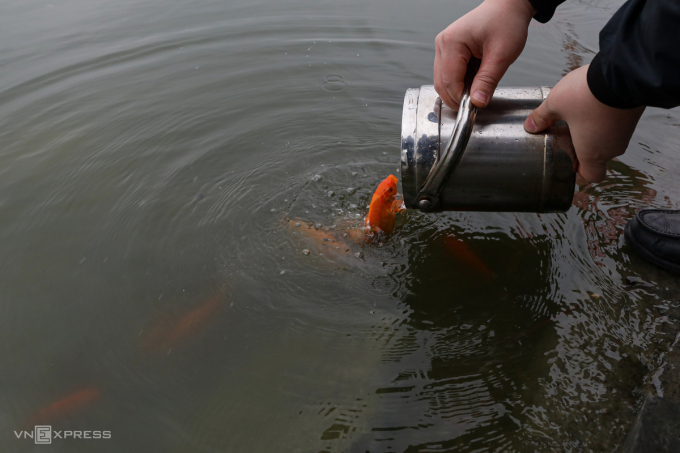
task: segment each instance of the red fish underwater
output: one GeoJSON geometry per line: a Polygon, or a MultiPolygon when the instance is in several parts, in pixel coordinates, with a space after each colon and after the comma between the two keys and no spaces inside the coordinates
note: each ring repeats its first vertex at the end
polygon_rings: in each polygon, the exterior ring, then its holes
{"type": "Polygon", "coordinates": [[[142,350],[146,353],[154,353],[165,352],[169,349],[179,344],[184,340],[196,335],[210,324],[214,320],[217,313],[222,307],[224,302],[225,292],[220,290],[205,302],[186,313],[180,318],[176,320],[156,323],[151,326],[148,334],[142,336],[142,350]]]}
{"type": "Polygon", "coordinates": [[[34,413],[26,422],[26,426],[33,426],[37,424],[48,424],[73,415],[87,408],[100,397],[100,390],[95,387],[87,387],[70,394],[51,404],[42,408],[34,413]]]}
{"type": "Polygon", "coordinates": [[[488,278],[495,276],[495,273],[489,269],[473,251],[469,249],[465,243],[452,235],[448,235],[444,237],[444,243],[447,249],[458,259],[462,262],[465,263],[468,268],[485,277],[488,278]]]}

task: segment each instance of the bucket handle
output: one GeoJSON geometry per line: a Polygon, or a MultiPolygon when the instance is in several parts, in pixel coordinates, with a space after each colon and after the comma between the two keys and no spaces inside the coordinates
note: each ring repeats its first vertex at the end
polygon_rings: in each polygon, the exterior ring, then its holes
{"type": "Polygon", "coordinates": [[[449,177],[455,170],[462,157],[472,132],[478,108],[471,103],[471,86],[480,64],[480,60],[472,56],[468,63],[464,81],[465,85],[456,120],[452,133],[445,148],[439,155],[436,162],[431,169],[423,186],[416,198],[420,210],[424,212],[435,211],[439,209],[439,196],[442,188],[449,177]]]}

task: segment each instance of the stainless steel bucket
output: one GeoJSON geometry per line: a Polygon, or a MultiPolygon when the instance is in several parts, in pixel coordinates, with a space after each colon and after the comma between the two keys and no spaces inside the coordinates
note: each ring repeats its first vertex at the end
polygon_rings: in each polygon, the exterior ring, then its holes
{"type": "Polygon", "coordinates": [[[550,88],[498,88],[487,107],[476,112],[469,100],[469,82],[458,112],[453,111],[441,102],[432,85],[407,90],[403,107],[401,169],[405,206],[426,212],[457,211],[534,212],[564,212],[570,208],[575,188],[575,155],[568,127],[564,122],[557,123],[542,134],[527,134],[523,127],[524,120],[547,96],[550,88]]]}

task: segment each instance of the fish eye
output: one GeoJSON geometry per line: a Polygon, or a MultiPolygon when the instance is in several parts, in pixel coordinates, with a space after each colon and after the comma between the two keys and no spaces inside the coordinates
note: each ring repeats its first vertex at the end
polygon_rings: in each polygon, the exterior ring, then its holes
{"type": "Polygon", "coordinates": [[[388,192],[392,192],[393,190],[394,189],[390,187],[388,190],[390,191],[388,192]]]}

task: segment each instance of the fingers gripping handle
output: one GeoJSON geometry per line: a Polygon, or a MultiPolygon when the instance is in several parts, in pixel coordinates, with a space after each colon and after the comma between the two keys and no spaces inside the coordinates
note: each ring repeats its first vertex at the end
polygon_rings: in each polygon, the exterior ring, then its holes
{"type": "Polygon", "coordinates": [[[437,211],[440,205],[439,196],[442,188],[459,163],[469,140],[475,121],[477,109],[471,102],[471,86],[480,64],[480,60],[472,57],[468,63],[465,78],[465,85],[458,112],[455,126],[445,148],[439,155],[416,199],[420,210],[424,212],[437,211]]]}

